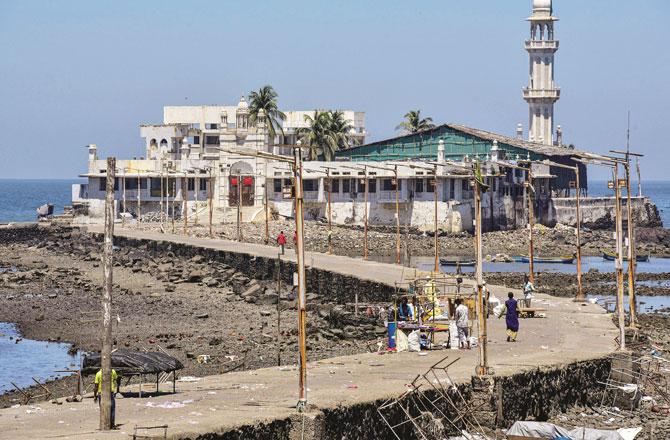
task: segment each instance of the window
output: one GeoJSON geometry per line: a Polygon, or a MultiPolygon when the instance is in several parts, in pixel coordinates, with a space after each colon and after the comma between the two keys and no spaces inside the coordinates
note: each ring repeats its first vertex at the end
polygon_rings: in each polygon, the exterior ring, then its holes
{"type": "Polygon", "coordinates": [[[468,191],[469,189],[469,183],[468,179],[463,179],[462,182],[462,191],[468,191]]]}
{"type": "Polygon", "coordinates": [[[200,136],[194,136],[193,139],[193,144],[199,145],[200,143],[200,136]]]}
{"type": "Polygon", "coordinates": [[[275,193],[281,193],[282,189],[282,183],[281,179],[273,179],[273,189],[275,193]]]}
{"type": "Polygon", "coordinates": [[[350,181],[351,183],[350,179],[346,179],[342,180],[342,192],[345,193],[350,193],[350,181]]]}
{"type": "Polygon", "coordinates": [[[219,137],[217,136],[206,136],[205,139],[205,144],[208,145],[219,145],[219,137]]]}
{"type": "Polygon", "coordinates": [[[395,182],[394,184],[395,179],[382,179],[382,184],[381,184],[383,192],[384,191],[394,191],[396,188],[395,182]]]}
{"type": "Polygon", "coordinates": [[[308,191],[318,191],[318,187],[317,180],[313,179],[307,179],[303,181],[303,190],[307,192],[308,191]]]}
{"type": "Polygon", "coordinates": [[[357,192],[360,193],[364,193],[365,191],[365,178],[361,177],[356,179],[357,185],[357,192]]]}
{"type": "Polygon", "coordinates": [[[377,180],[375,179],[370,179],[368,185],[368,192],[371,193],[376,193],[376,186],[377,180]]]}
{"type": "Polygon", "coordinates": [[[424,191],[424,180],[422,179],[415,179],[415,191],[416,193],[420,193],[424,191]]]}
{"type": "Polygon", "coordinates": [[[106,191],[106,177],[105,179],[104,177],[99,179],[99,191],[106,191]]]}
{"type": "Polygon", "coordinates": [[[338,179],[331,179],[330,182],[331,188],[331,192],[334,193],[339,193],[340,188],[340,184],[338,179]]]}
{"type": "Polygon", "coordinates": [[[147,179],[145,178],[141,178],[140,181],[140,189],[147,189],[147,179]]]}
{"type": "Polygon", "coordinates": [[[188,178],[187,181],[187,190],[190,191],[194,191],[195,189],[195,178],[188,178]]]}
{"type": "Polygon", "coordinates": [[[125,178],[125,189],[128,190],[136,190],[137,188],[137,179],[135,178],[125,178]]]}
{"type": "Polygon", "coordinates": [[[204,191],[207,190],[207,182],[208,182],[207,178],[200,178],[199,181],[199,187],[200,191],[204,191]]]}
{"type": "Polygon", "coordinates": [[[436,177],[432,177],[428,179],[427,180],[427,192],[433,192],[435,191],[436,177]]]}
{"type": "Polygon", "coordinates": [[[455,199],[455,179],[450,179],[449,182],[449,199],[455,199]]]}

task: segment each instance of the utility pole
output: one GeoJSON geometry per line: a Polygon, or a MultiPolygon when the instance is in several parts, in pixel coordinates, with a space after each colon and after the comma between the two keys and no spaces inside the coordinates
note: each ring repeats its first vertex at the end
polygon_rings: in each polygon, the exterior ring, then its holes
{"type": "Polygon", "coordinates": [[[326,169],[327,174],[328,196],[328,254],[332,254],[332,180],[330,176],[330,169],[326,169]]]}
{"type": "Polygon", "coordinates": [[[621,351],[625,350],[625,321],[624,298],[623,275],[623,243],[622,236],[623,234],[621,206],[620,189],[618,178],[618,167],[619,163],[615,161],[613,169],[613,181],[615,194],[616,224],[616,247],[617,251],[616,266],[617,303],[619,330],[620,346],[621,351]]]}
{"type": "Polygon", "coordinates": [[[213,231],[212,227],[213,219],[213,188],[214,180],[212,176],[212,170],[210,167],[209,171],[208,194],[208,199],[209,221],[209,235],[210,239],[213,238],[213,231]]]}
{"type": "Polygon", "coordinates": [[[627,193],[627,224],[628,246],[627,250],[628,266],[628,290],[630,318],[630,328],[636,328],[636,319],[637,311],[636,304],[635,281],[636,263],[635,238],[632,201],[631,186],[631,156],[635,156],[637,159],[644,156],[636,153],[631,153],[628,139],[626,151],[609,150],[610,152],[624,155],[624,160],[623,164],[625,172],[625,182],[627,193]]]}
{"type": "Polygon", "coordinates": [[[528,207],[529,242],[529,279],[531,283],[535,284],[534,271],[534,239],[533,235],[534,221],[534,190],[532,173],[531,169],[533,165],[529,163],[529,166],[527,170],[527,185],[528,207]]]}
{"type": "Polygon", "coordinates": [[[298,271],[298,295],[299,327],[298,331],[299,343],[300,374],[299,381],[299,400],[296,408],[301,412],[306,410],[307,401],[306,390],[306,365],[307,361],[306,352],[306,281],[305,270],[304,237],[303,200],[302,164],[301,151],[299,145],[294,151],[295,195],[297,248],[296,252],[298,271]]]}
{"type": "MultiPolygon", "coordinates": [[[[175,177],[172,182],[172,201],[170,207],[171,205],[171,214],[172,234],[176,233],[175,232],[175,210],[176,188],[176,177],[175,177]]],[[[170,196],[169,192],[170,192],[168,187],[168,202],[170,196]]],[[[169,184],[169,177],[168,179],[168,186],[169,184]]]]}
{"type": "MultiPolygon", "coordinates": [[[[182,189],[183,211],[184,231],[184,235],[188,235],[188,204],[187,206],[188,198],[188,179],[186,172],[182,181],[182,189]]],[[[197,211],[197,206],[196,209],[197,211]]]]}
{"type": "Polygon", "coordinates": [[[576,204],[576,240],[577,278],[578,289],[574,301],[577,302],[585,302],[585,297],[583,291],[581,256],[581,220],[580,197],[580,175],[579,164],[572,166],[552,162],[548,160],[545,160],[541,163],[551,166],[572,170],[575,174],[575,186],[576,190],[575,194],[576,204]]]}
{"type": "Polygon", "coordinates": [[[125,214],[127,210],[126,205],[126,168],[123,169],[122,184],[122,197],[123,201],[122,220],[122,226],[125,227],[125,214]]]}
{"type": "Polygon", "coordinates": [[[433,181],[434,197],[434,254],[434,270],[435,274],[439,273],[439,248],[438,225],[438,190],[437,188],[438,184],[437,165],[434,165],[434,177],[433,181]]]}
{"type": "Polygon", "coordinates": [[[368,182],[369,184],[368,177],[367,166],[364,166],[364,177],[365,181],[364,190],[364,254],[363,259],[366,260],[368,259],[368,182]]]}
{"type": "Polygon", "coordinates": [[[488,364],[487,345],[487,330],[486,311],[484,310],[483,277],[482,235],[481,218],[481,183],[478,181],[476,173],[473,173],[475,194],[475,240],[476,262],[475,273],[477,287],[476,304],[476,312],[478,319],[479,332],[478,336],[479,358],[479,364],[476,371],[478,375],[486,375],[490,373],[488,364]]]}
{"type": "Polygon", "coordinates": [[[399,205],[399,189],[400,181],[398,175],[398,165],[394,165],[395,187],[395,197],[396,231],[396,264],[400,265],[401,261],[401,256],[400,233],[399,205]]]}
{"type": "Polygon", "coordinates": [[[137,224],[139,228],[139,224],[141,221],[141,180],[140,173],[138,170],[137,179],[137,224]]]}
{"type": "MultiPolygon", "coordinates": [[[[198,208],[198,199],[200,188],[200,181],[197,173],[194,178],[194,196],[195,202],[194,217],[194,226],[198,226],[199,221],[198,208]]],[[[200,170],[198,169],[198,173],[200,173],[200,170]]]]}
{"type": "Polygon", "coordinates": [[[163,183],[164,175],[164,165],[161,161],[160,183],[160,213],[159,217],[161,225],[162,226],[163,226],[164,220],[164,181],[163,183]]]}
{"type": "Polygon", "coordinates": [[[237,241],[242,241],[241,226],[241,199],[242,191],[241,187],[242,187],[241,175],[239,173],[237,176],[237,213],[236,217],[237,223],[237,241]]]}
{"type": "Polygon", "coordinates": [[[265,167],[264,180],[264,185],[263,183],[264,191],[264,197],[265,219],[265,245],[269,245],[269,216],[268,195],[268,191],[267,164],[266,160],[264,167],[265,167]]]}
{"type": "Polygon", "coordinates": [[[100,421],[99,426],[100,430],[112,430],[111,421],[111,369],[112,331],[111,309],[112,305],[113,261],[113,237],[115,210],[114,205],[115,193],[114,188],[116,159],[108,156],[107,161],[104,238],[103,257],[103,268],[104,284],[102,304],[103,314],[103,328],[101,358],[101,368],[102,382],[101,386],[100,421]]]}

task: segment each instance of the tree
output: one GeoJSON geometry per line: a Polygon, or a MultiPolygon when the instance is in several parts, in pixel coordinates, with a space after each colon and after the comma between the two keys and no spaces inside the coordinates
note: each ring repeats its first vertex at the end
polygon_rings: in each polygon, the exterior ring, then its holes
{"type": "Polygon", "coordinates": [[[344,117],[344,113],[341,111],[335,111],[331,113],[331,129],[334,134],[337,138],[338,142],[338,149],[342,150],[348,148],[350,144],[351,138],[350,134],[354,128],[344,117]]]}
{"type": "Polygon", "coordinates": [[[431,129],[435,127],[432,118],[428,117],[421,119],[420,110],[412,110],[404,115],[405,120],[396,127],[396,131],[400,129],[409,133],[415,133],[426,130],[431,129]]]}
{"type": "Polygon", "coordinates": [[[278,95],[271,85],[265,85],[257,91],[250,92],[248,97],[249,105],[249,115],[250,123],[255,124],[260,109],[264,109],[267,119],[267,124],[270,140],[270,144],[274,144],[275,139],[278,133],[283,134],[283,129],[280,122],[286,119],[286,115],[278,109],[277,100],[278,95]]]}
{"type": "Polygon", "coordinates": [[[332,112],[315,110],[313,116],[305,115],[304,120],[308,123],[308,127],[298,129],[298,136],[305,146],[309,148],[309,160],[317,160],[321,157],[328,161],[332,160],[338,148],[339,139],[332,131],[332,112]]]}

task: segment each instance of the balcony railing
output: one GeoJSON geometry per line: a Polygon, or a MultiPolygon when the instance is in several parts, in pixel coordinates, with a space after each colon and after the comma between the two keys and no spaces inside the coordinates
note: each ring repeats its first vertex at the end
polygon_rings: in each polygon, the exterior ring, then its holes
{"type": "Polygon", "coordinates": [[[560,89],[557,88],[553,89],[537,89],[523,88],[523,99],[560,99],[560,89]]]}
{"type": "Polygon", "coordinates": [[[525,47],[527,50],[530,49],[557,50],[559,46],[559,42],[555,40],[525,40],[525,47]]]}

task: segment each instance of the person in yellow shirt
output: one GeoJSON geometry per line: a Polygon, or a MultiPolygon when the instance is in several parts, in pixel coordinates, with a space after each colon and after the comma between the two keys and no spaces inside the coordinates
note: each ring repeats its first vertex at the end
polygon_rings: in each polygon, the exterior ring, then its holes
{"type": "MultiPolygon", "coordinates": [[[[115,396],[120,386],[121,378],[113,368],[111,374],[111,423],[112,429],[115,425],[115,396]]],[[[94,403],[97,399],[99,405],[101,400],[100,398],[102,391],[102,371],[101,369],[95,374],[94,385],[94,403]]]]}

